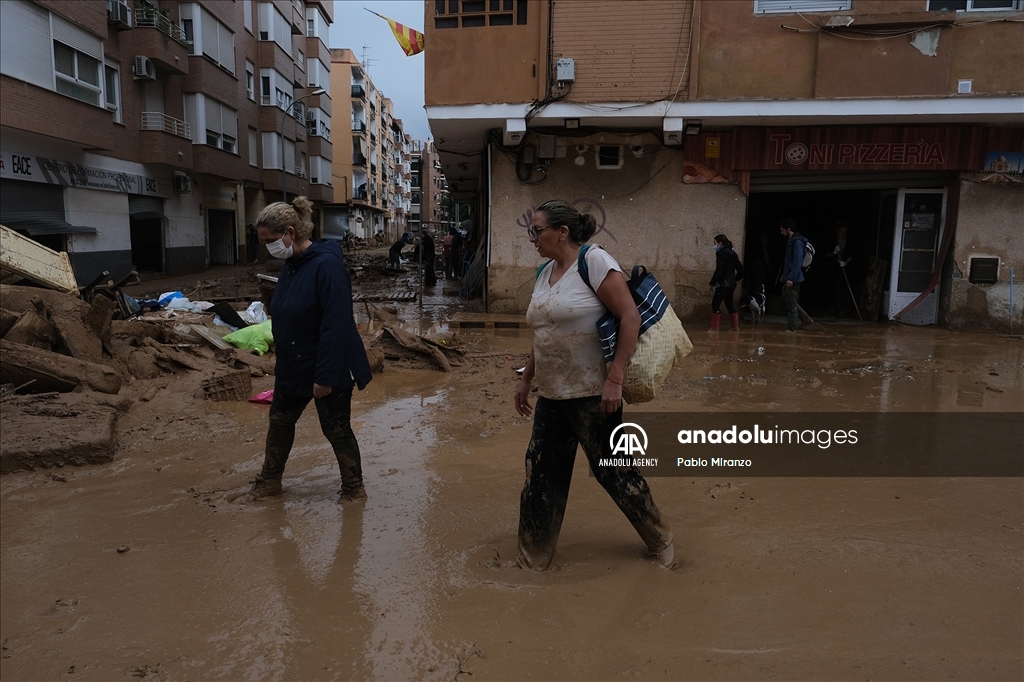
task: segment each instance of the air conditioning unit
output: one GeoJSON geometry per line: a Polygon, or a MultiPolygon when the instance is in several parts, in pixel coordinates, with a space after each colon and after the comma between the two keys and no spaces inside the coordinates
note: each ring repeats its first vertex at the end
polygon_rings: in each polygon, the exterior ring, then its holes
{"type": "Polygon", "coordinates": [[[108,0],[108,23],[116,26],[118,31],[132,28],[131,14],[132,10],[128,5],[118,0],[108,0]]]}
{"type": "Polygon", "coordinates": [[[316,116],[315,111],[311,108],[307,108],[306,113],[306,117],[307,121],[311,121],[315,120],[316,116]]]}
{"type": "Polygon", "coordinates": [[[134,73],[135,80],[156,80],[157,76],[155,64],[147,57],[139,55],[135,56],[134,73]]]}
{"type": "Polygon", "coordinates": [[[185,175],[176,174],[173,178],[173,192],[176,194],[186,194],[191,192],[191,179],[185,175]]]}
{"type": "Polygon", "coordinates": [[[269,32],[267,31],[261,31],[259,32],[260,40],[263,41],[269,41],[269,32]]]}

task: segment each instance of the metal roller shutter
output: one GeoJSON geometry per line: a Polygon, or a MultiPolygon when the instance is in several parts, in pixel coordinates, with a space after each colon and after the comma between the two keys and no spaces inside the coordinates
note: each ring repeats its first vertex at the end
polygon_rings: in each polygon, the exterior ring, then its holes
{"type": "Polygon", "coordinates": [[[165,219],[163,208],[163,199],[158,197],[145,196],[139,195],[128,195],[129,215],[138,219],[157,218],[165,219]]]}
{"type": "Polygon", "coordinates": [[[944,171],[907,172],[798,172],[752,171],[750,181],[750,193],[868,189],[920,188],[942,188],[948,186],[950,174],[944,171]]]}
{"type": "Polygon", "coordinates": [[[97,228],[74,226],[66,222],[65,217],[63,186],[11,180],[5,180],[0,183],[0,223],[12,229],[26,233],[31,236],[82,233],[97,233],[97,228]]]}

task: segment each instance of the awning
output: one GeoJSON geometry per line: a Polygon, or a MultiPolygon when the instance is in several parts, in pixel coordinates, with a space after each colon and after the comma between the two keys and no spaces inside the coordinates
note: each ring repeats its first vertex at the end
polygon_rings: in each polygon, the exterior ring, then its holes
{"type": "Polygon", "coordinates": [[[30,220],[0,220],[0,223],[15,231],[22,232],[30,236],[58,235],[63,234],[97,234],[97,229],[93,227],[79,226],[74,226],[63,220],[51,218],[38,218],[30,220]]]}

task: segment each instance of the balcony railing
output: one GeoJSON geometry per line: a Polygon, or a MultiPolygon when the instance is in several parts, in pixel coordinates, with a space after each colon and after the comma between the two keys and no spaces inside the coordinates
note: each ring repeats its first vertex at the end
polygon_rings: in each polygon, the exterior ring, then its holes
{"type": "Polygon", "coordinates": [[[365,167],[367,163],[366,157],[362,155],[357,154],[353,156],[353,166],[365,167]]]}
{"type": "Polygon", "coordinates": [[[352,132],[366,132],[366,125],[364,121],[354,121],[352,125],[352,132]]]}
{"type": "Polygon", "coordinates": [[[291,109],[291,113],[294,120],[301,125],[305,125],[305,115],[301,103],[295,103],[291,109]]]}
{"type": "Polygon", "coordinates": [[[366,95],[365,90],[361,85],[351,85],[351,96],[355,98],[365,99],[366,95]]]}
{"type": "Polygon", "coordinates": [[[141,112],[141,129],[161,131],[191,140],[191,133],[189,124],[171,117],[161,112],[141,112]]]}
{"type": "Polygon", "coordinates": [[[299,166],[294,167],[294,174],[299,178],[305,179],[307,176],[306,170],[299,166]]]}
{"type": "Polygon", "coordinates": [[[134,7],[134,23],[136,27],[148,27],[155,28],[191,51],[191,44],[180,27],[172,22],[169,17],[162,14],[157,7],[143,0],[136,0],[134,7]]]}
{"type": "Polygon", "coordinates": [[[367,193],[365,189],[356,189],[353,194],[353,198],[357,200],[366,201],[367,199],[367,193]]]}

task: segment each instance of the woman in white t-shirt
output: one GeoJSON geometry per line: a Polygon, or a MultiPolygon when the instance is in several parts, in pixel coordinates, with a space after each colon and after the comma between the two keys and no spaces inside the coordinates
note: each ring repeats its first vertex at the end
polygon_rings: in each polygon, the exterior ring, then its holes
{"type": "Polygon", "coordinates": [[[596,220],[564,201],[554,200],[543,204],[534,214],[527,234],[541,257],[551,259],[539,270],[526,321],[534,331],[534,344],[513,400],[518,414],[534,417],[533,433],[526,455],[526,480],[521,496],[518,563],[522,568],[545,570],[551,566],[566,506],[577,447],[582,445],[596,479],[607,491],[663,566],[674,566],[673,534],[654,503],[647,483],[634,466],[598,466],[601,459],[615,460],[611,454],[610,434],[622,421],[622,383],[627,362],[636,345],[640,319],[622,271],[613,258],[600,248],[589,248],[584,254],[592,290],[578,273],[579,250],[596,233],[596,220]],[[595,323],[608,309],[619,321],[616,352],[612,362],[606,366],[595,323]],[[528,402],[534,377],[539,395],[535,411],[528,402]]]}

